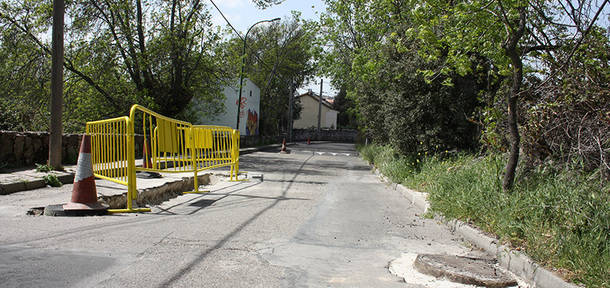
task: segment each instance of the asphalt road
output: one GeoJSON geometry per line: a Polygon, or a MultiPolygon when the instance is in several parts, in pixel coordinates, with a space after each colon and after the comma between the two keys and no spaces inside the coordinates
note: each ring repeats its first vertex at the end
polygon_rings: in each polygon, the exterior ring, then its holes
{"type": "MultiPolygon", "coordinates": [[[[291,146],[291,154],[280,154],[276,151],[260,152],[242,156],[240,167],[251,175],[264,174],[264,182],[256,178],[246,182],[233,183],[223,182],[214,185],[211,193],[203,195],[184,195],[164,203],[147,214],[127,214],[97,217],[0,216],[0,287],[327,287],[418,287],[390,274],[387,268],[389,262],[405,253],[446,253],[463,255],[472,252],[444,227],[433,220],[421,218],[414,206],[399,193],[388,187],[373,174],[369,166],[358,157],[353,145],[332,143],[291,146]]],[[[43,198],[48,189],[23,192],[20,197],[43,198]]],[[[63,189],[71,192],[71,185],[65,185],[63,189]]],[[[0,195],[0,205],[7,199],[0,195]]]]}

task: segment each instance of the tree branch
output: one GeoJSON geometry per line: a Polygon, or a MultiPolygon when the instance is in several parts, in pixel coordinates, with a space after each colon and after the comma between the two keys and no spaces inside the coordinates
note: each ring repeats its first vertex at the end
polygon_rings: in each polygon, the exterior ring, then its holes
{"type": "Polygon", "coordinates": [[[530,52],[537,51],[547,51],[554,50],[558,49],[562,47],[562,45],[536,45],[532,46],[527,46],[522,49],[523,53],[526,54],[530,52]]]}
{"type": "MultiPolygon", "coordinates": [[[[90,77],[86,75],[77,69],[69,58],[65,57],[64,58],[63,66],[70,71],[74,73],[80,77],[91,86],[101,94],[112,106],[118,109],[122,109],[115,99],[100,86],[90,77]]],[[[15,19],[11,18],[0,12],[0,17],[7,20],[33,40],[43,51],[49,55],[51,55],[51,50],[45,45],[26,28],[20,25],[15,19]]]]}
{"type": "Polygon", "coordinates": [[[141,85],[140,81],[138,81],[140,77],[136,77],[133,65],[127,56],[125,50],[122,45],[117,33],[115,29],[115,21],[113,16],[109,17],[105,12],[98,4],[97,0],[91,0],[90,2],[101,14],[103,19],[109,27],[109,28],[118,48],[122,58],[125,63],[127,70],[131,77],[135,81],[136,87],[140,87],[141,85]]]}

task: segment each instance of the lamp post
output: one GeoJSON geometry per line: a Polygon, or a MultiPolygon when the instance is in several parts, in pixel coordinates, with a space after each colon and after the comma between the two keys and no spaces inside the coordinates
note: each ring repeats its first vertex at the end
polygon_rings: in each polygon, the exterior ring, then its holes
{"type": "Polygon", "coordinates": [[[240,118],[241,101],[242,97],[243,81],[243,77],[246,60],[245,60],[247,37],[251,29],[255,26],[261,23],[268,22],[273,22],[278,21],[282,18],[277,18],[266,20],[262,20],[253,24],[254,25],[250,26],[245,35],[243,40],[242,63],[240,77],[240,79],[239,96],[237,104],[237,119],[236,130],[239,130],[240,118]]]}

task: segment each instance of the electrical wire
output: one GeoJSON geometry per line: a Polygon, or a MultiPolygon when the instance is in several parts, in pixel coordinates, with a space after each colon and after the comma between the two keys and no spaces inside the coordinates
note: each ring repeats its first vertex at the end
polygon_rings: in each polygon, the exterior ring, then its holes
{"type": "Polygon", "coordinates": [[[215,3],[213,0],[209,0],[224,19],[226,22],[240,38],[240,39],[244,40],[243,36],[237,30],[230,22],[224,14],[215,3]]]}

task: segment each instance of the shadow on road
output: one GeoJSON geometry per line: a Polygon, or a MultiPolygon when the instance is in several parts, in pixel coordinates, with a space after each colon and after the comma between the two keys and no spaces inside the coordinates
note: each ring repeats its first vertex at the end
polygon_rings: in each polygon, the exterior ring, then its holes
{"type": "MultiPolygon", "coordinates": [[[[282,191],[282,195],[271,204],[237,227],[223,238],[214,246],[200,253],[196,259],[192,261],[173,275],[172,277],[158,285],[158,287],[168,287],[193,269],[196,265],[200,263],[212,252],[224,246],[226,242],[266,212],[274,207],[281,201],[286,198],[285,196],[294,183],[295,182],[287,182],[289,183],[286,188],[282,191]]],[[[303,168],[313,156],[313,155],[303,161],[292,178],[291,180],[294,181],[298,175],[302,172],[303,168]]],[[[227,195],[221,198],[227,197],[230,195],[227,195]]]]}

